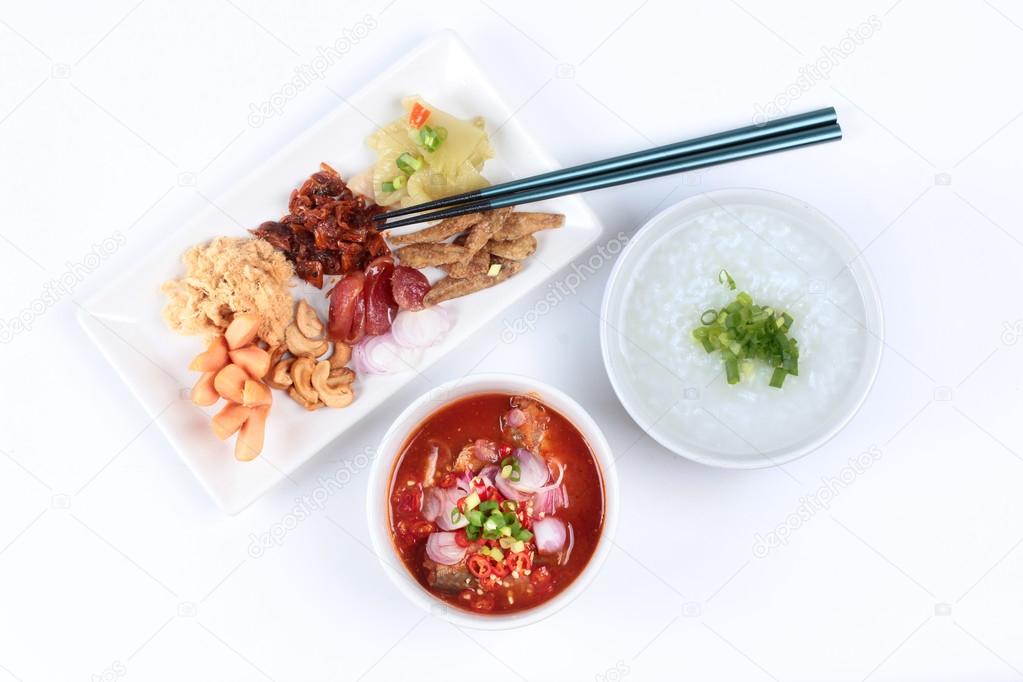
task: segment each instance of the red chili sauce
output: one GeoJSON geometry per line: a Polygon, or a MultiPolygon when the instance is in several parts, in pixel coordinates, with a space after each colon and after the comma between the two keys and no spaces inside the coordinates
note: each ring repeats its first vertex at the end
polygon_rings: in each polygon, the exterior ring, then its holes
{"type": "Polygon", "coordinates": [[[600,468],[586,439],[569,420],[534,396],[489,393],[469,396],[450,403],[425,419],[409,436],[395,462],[390,483],[388,512],[393,544],[407,569],[427,591],[457,608],[480,613],[512,613],[530,609],[560,593],[584,570],[599,541],[604,519],[604,488],[600,468]]]}

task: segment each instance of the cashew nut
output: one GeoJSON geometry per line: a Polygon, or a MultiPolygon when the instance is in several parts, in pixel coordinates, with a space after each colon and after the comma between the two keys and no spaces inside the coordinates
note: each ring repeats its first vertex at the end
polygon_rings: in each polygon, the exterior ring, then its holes
{"type": "Polygon", "coordinates": [[[270,387],[280,390],[285,390],[294,383],[290,375],[290,370],[295,358],[287,358],[276,363],[272,368],[264,380],[270,387]]]}
{"type": "Polygon", "coordinates": [[[346,407],[354,401],[354,393],[350,383],[336,384],[332,385],[329,381],[330,366],[329,361],[320,361],[316,366],[312,374],[311,382],[319,397],[326,406],[340,408],[346,407]]]}
{"type": "Polygon", "coordinates": [[[296,402],[309,411],[314,411],[323,406],[323,403],[318,402],[308,402],[302,395],[298,393],[294,387],[288,389],[289,396],[296,402]]]}
{"type": "Polygon", "coordinates": [[[310,339],[317,339],[321,337],[324,331],[323,325],[316,312],[308,303],[305,299],[301,299],[298,303],[295,315],[295,323],[303,335],[310,339]]]}
{"type": "Polygon", "coordinates": [[[352,355],[352,347],[346,343],[340,342],[333,342],[333,351],[329,358],[331,369],[335,370],[346,366],[351,359],[352,355]]]}
{"type": "Polygon", "coordinates": [[[327,341],[323,340],[316,340],[306,337],[294,322],[286,328],[285,336],[287,347],[290,352],[297,357],[303,357],[314,359],[324,354],[328,349],[329,345],[327,341]]]}
{"type": "Polygon", "coordinates": [[[293,384],[289,393],[294,397],[293,391],[303,398],[299,402],[310,410],[309,404],[316,404],[319,399],[318,393],[311,383],[312,375],[316,365],[313,359],[306,357],[299,357],[291,364],[290,373],[293,384]]]}

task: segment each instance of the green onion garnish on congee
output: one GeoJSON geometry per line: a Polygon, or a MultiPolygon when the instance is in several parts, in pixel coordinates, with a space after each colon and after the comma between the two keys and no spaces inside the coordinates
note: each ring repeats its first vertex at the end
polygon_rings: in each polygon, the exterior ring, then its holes
{"type": "MultiPolygon", "coordinates": [[[[733,301],[720,310],[710,309],[704,312],[700,319],[701,325],[693,330],[693,337],[708,353],[721,352],[725,366],[726,378],[729,384],[738,384],[742,374],[751,372],[755,361],[765,362],[774,369],[768,385],[775,388],[781,388],[787,376],[798,376],[798,363],[799,353],[797,341],[788,334],[794,320],[787,312],[777,311],[770,307],[755,304],[748,292],[740,292],[733,301]]],[[[726,270],[721,270],[718,280],[732,291],[736,288],[735,281],[726,270]]]]}

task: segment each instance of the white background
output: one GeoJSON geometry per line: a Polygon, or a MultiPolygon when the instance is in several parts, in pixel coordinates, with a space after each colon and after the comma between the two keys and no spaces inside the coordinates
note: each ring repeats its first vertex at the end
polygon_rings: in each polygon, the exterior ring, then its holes
{"type": "Polygon", "coordinates": [[[32,330],[4,337],[0,406],[0,680],[673,679],[1009,680],[1023,677],[1023,433],[1020,429],[1023,304],[1021,197],[1023,9],[1015,2],[733,2],[511,3],[319,2],[126,0],[100,3],[4,2],[0,13],[0,320],[30,318],[32,330]],[[576,397],[600,421],[619,458],[622,518],[610,559],[587,593],[557,616],[523,630],[500,633],[461,631],[407,604],[367,549],[363,470],[320,509],[293,525],[295,507],[379,438],[402,406],[429,387],[420,380],[243,514],[232,518],[219,512],[75,324],[76,303],[280,146],[353,91],[431,32],[448,26],[459,32],[526,127],[566,165],[746,123],[771,102],[790,113],[834,104],[847,136],[839,143],[589,196],[612,234],[634,231],[652,212],[699,191],[734,186],[764,187],[800,197],[835,218],[858,244],[881,285],[888,340],[879,379],[864,409],[834,442],[783,470],[723,471],[688,463],[657,446],[630,421],[610,389],[600,361],[596,315],[610,263],[550,309],[542,289],[508,311],[504,320],[528,319],[535,329],[507,345],[500,320],[426,375],[436,383],[470,372],[509,370],[542,378],[576,397]],[[361,22],[375,25],[336,63],[259,127],[249,125],[250,105],[268,101],[306,63],[361,22]],[[128,242],[93,268],[78,267],[103,239],[121,234],[128,242]],[[788,525],[785,544],[757,552],[758,540],[788,525]],[[250,539],[269,533],[277,543],[254,558],[250,539]],[[849,460],[873,448],[871,466],[850,474],[849,460]],[[56,296],[47,283],[63,276],[74,285],[56,296]],[[852,41],[847,35],[873,20],[869,38],[852,41]],[[826,78],[805,69],[819,60],[831,69],[826,78]],[[799,515],[806,496],[827,502],[799,515]]]}

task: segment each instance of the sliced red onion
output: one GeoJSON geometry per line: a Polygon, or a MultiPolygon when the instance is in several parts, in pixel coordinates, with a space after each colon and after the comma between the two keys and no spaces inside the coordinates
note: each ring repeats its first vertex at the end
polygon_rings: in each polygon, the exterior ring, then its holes
{"type": "Polygon", "coordinates": [[[520,471],[519,480],[514,482],[509,482],[511,486],[523,493],[531,494],[546,484],[550,476],[549,468],[542,457],[522,448],[518,448],[512,454],[518,461],[520,471]]]}
{"type": "Polygon", "coordinates": [[[446,565],[453,565],[459,563],[464,557],[467,548],[459,546],[455,538],[457,533],[451,532],[434,532],[427,537],[426,548],[427,556],[436,563],[446,565]]]}
{"type": "Polygon", "coordinates": [[[477,475],[483,482],[485,486],[494,486],[499,475],[499,471],[500,467],[496,464],[490,464],[481,469],[477,475]]]}
{"type": "Polygon", "coordinates": [[[517,428],[525,424],[527,417],[524,411],[518,408],[513,408],[505,415],[505,421],[508,426],[513,428],[517,428]]]}
{"type": "Polygon", "coordinates": [[[493,484],[502,495],[506,498],[517,502],[521,502],[529,498],[529,494],[518,490],[512,486],[510,479],[502,477],[499,471],[496,471],[498,465],[491,465],[495,467],[493,484]]]}
{"type": "Polygon", "coordinates": [[[399,312],[392,323],[391,332],[396,343],[403,347],[413,349],[420,349],[432,346],[439,342],[450,329],[452,324],[449,314],[440,306],[433,306],[419,311],[403,310],[399,312]]]}
{"type": "Polygon", "coordinates": [[[414,368],[421,358],[422,351],[418,349],[412,349],[401,346],[395,342],[391,333],[381,335],[365,337],[362,341],[355,345],[353,351],[353,357],[357,372],[367,374],[391,374],[414,368]]]}
{"type": "Polygon", "coordinates": [[[564,523],[559,519],[552,517],[548,517],[534,521],[532,530],[539,554],[554,554],[558,552],[564,547],[567,536],[567,531],[564,523]]]}
{"type": "Polygon", "coordinates": [[[567,506],[567,494],[563,485],[556,487],[547,489],[540,492],[536,493],[533,505],[534,514],[538,514],[543,513],[549,516],[554,514],[558,508],[567,506]]]}
{"type": "Polygon", "coordinates": [[[423,496],[422,509],[422,514],[424,518],[430,521],[435,521],[441,510],[443,499],[438,488],[431,487],[426,489],[423,496]]]}
{"type": "Polygon", "coordinates": [[[452,521],[452,514],[453,510],[457,510],[457,503],[458,499],[465,496],[464,492],[455,487],[447,489],[439,489],[441,493],[441,500],[440,509],[435,518],[436,523],[442,530],[449,531],[456,530],[468,525],[468,520],[464,514],[459,513],[455,516],[457,520],[452,521]]]}

